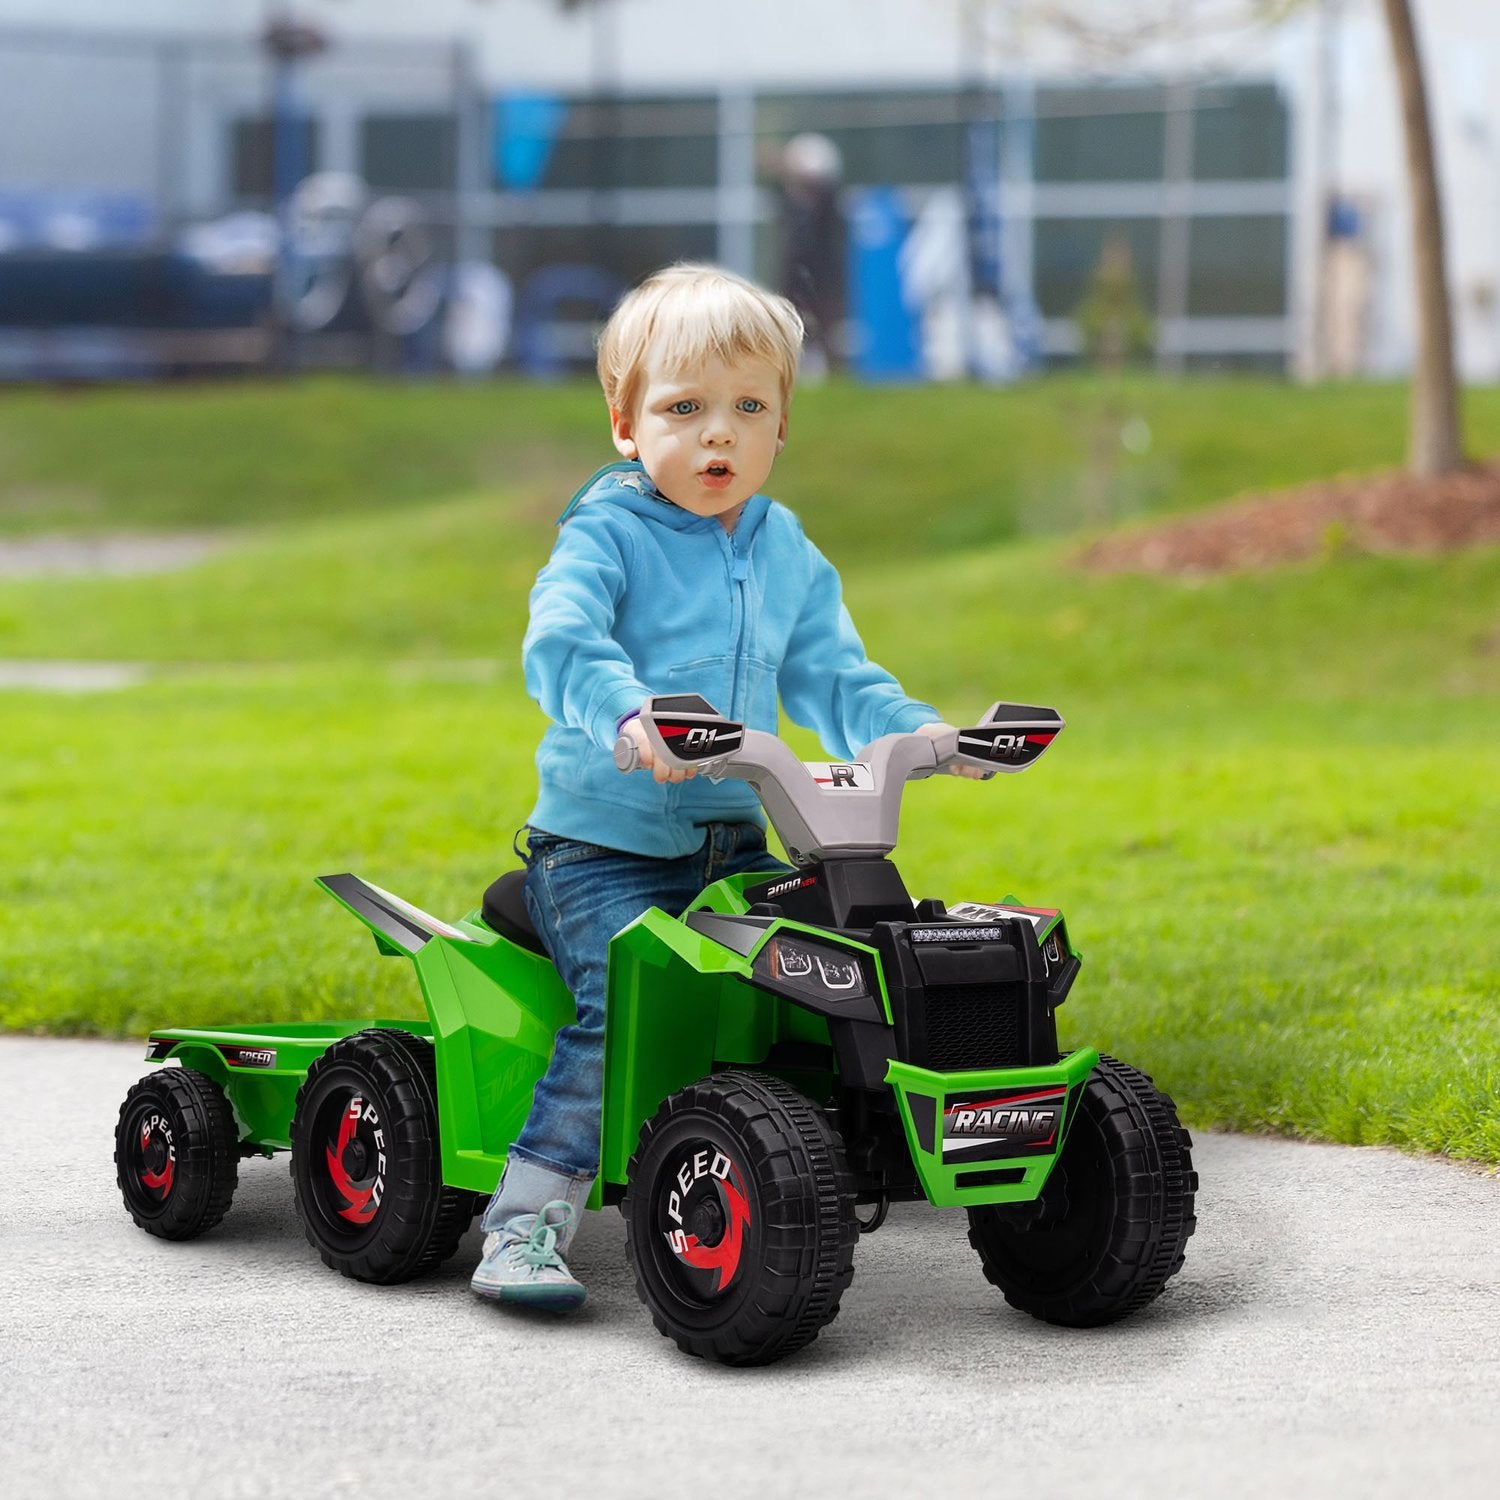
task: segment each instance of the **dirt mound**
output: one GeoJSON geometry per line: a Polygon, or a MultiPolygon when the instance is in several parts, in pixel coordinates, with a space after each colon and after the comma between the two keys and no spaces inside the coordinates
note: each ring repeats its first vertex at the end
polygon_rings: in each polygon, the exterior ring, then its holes
{"type": "Polygon", "coordinates": [[[1096,572],[1143,572],[1167,575],[1198,575],[1269,568],[1283,563],[1347,552],[1443,552],[1485,543],[1500,543],[1500,461],[1474,465],[1436,479],[1419,479],[1402,471],[1312,484],[1266,496],[1241,499],[1189,518],[1101,539],[1077,555],[1078,565],[1096,572]]]}

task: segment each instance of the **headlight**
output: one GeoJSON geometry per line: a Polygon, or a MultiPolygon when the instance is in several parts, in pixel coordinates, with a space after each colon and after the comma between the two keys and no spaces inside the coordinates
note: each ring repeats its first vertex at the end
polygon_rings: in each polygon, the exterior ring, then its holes
{"type": "Polygon", "coordinates": [[[858,957],[844,950],[807,941],[799,934],[794,938],[778,932],[762,946],[753,963],[754,975],[769,987],[795,990],[821,1000],[857,999],[871,996],[872,990],[865,969],[858,957]]]}

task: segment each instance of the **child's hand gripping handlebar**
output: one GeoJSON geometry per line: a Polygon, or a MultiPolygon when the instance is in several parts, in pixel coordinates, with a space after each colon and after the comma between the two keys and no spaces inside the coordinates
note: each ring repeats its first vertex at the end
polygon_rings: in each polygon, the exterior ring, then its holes
{"type": "MultiPolygon", "coordinates": [[[[792,860],[802,864],[832,854],[879,854],[895,847],[901,795],[906,782],[962,765],[987,773],[1024,770],[1038,759],[1065,724],[1052,708],[995,703],[978,726],[937,733],[888,734],[865,746],[850,763],[803,763],[781,739],[725,718],[699,695],[652,696],[640,712],[640,726],[657,761],[668,767],[745,780],[755,789],[792,860]]],[[[623,733],[614,746],[615,764],[624,772],[641,765],[636,740],[623,733]]]]}
{"type": "MultiPolygon", "coordinates": [[[[744,726],[724,718],[698,695],[654,696],[646,701],[638,720],[657,761],[674,769],[719,774],[716,764],[743,746],[744,726]]],[[[643,765],[635,738],[623,732],[616,740],[613,754],[617,767],[626,773],[643,765]]]]}

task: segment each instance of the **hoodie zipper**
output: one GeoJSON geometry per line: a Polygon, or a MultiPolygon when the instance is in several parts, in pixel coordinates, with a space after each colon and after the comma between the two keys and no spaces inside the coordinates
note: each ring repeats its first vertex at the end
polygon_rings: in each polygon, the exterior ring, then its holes
{"type": "Polygon", "coordinates": [[[734,645],[731,703],[720,711],[733,719],[738,719],[743,695],[742,686],[746,616],[745,599],[749,568],[749,554],[741,553],[735,545],[736,532],[727,532],[718,526],[724,548],[732,590],[731,597],[731,635],[734,645]]]}

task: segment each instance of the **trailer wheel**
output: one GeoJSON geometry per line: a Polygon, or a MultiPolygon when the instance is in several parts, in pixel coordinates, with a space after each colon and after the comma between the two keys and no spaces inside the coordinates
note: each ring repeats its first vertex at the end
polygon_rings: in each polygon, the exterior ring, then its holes
{"type": "Polygon", "coordinates": [[[732,1365],[766,1364],[803,1348],[834,1318],[853,1274],[852,1250],[859,1234],[842,1143],[821,1109],[781,1079],[735,1070],[714,1075],[669,1097],[642,1130],[622,1208],[637,1291],[659,1329],[685,1352],[732,1365]]]}
{"type": "Polygon", "coordinates": [[[237,1185],[238,1132],[228,1100],[218,1085],[205,1074],[181,1066],[156,1070],[132,1086],[121,1105],[115,1137],[117,1180],[128,1212],[139,1228],[166,1240],[187,1240],[207,1232],[224,1218],[237,1185]]]}
{"type": "Polygon", "coordinates": [[[402,1031],[376,1027],[339,1040],[312,1064],[297,1097],[291,1131],[291,1168],[297,1209],[306,1236],[326,1264],[349,1278],[383,1284],[401,1282],[426,1273],[453,1254],[469,1224],[473,1195],[443,1186],[439,1146],[435,1060],[431,1043],[402,1031]]]}
{"type": "Polygon", "coordinates": [[[980,1257],[986,1276],[1013,1306],[1049,1323],[1075,1327],[1099,1326],[1118,1320],[1154,1300],[1183,1263],[1186,1242],[1195,1230],[1194,1202],[1199,1179],[1192,1166],[1190,1134],[1179,1124],[1172,1099],[1155,1088],[1148,1074],[1104,1056],[1089,1078],[1059,1159],[1040,1197],[1032,1204],[969,1209],[970,1241],[980,1257]]]}

